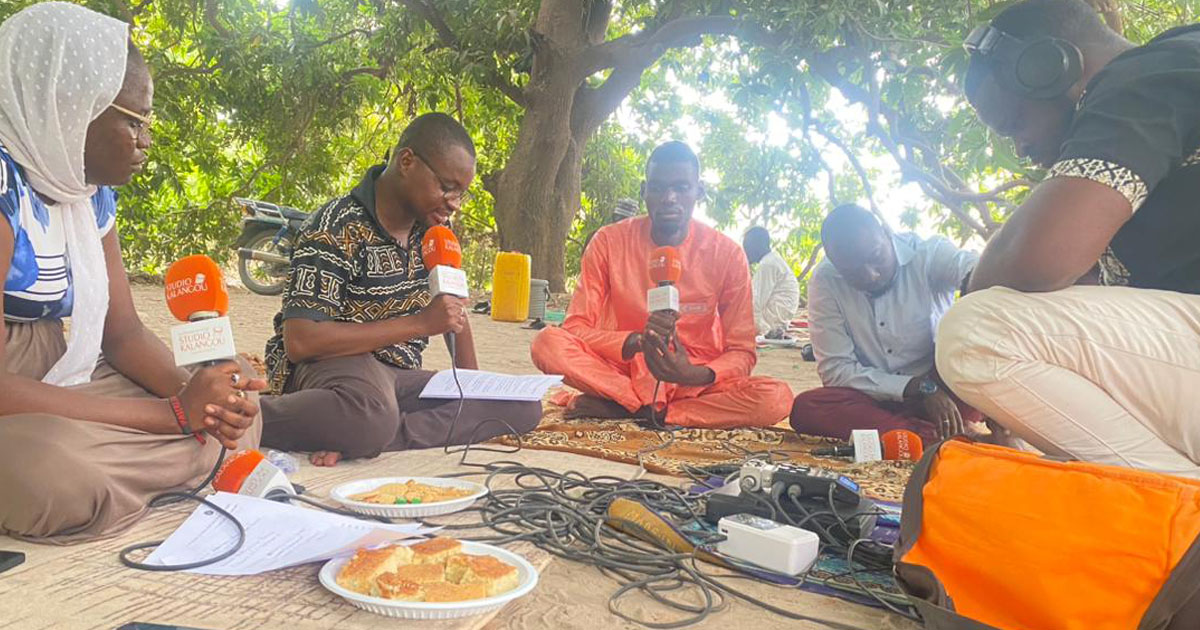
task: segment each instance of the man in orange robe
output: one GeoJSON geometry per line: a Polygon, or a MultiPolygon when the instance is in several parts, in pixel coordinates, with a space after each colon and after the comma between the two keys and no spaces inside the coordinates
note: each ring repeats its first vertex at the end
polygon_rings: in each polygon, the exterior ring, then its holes
{"type": "Polygon", "coordinates": [[[584,254],[580,280],[562,328],[546,328],[534,340],[531,351],[534,364],[545,373],[564,375],[566,383],[584,393],[555,399],[568,405],[567,417],[654,417],[672,425],[709,428],[727,428],[774,425],[789,413],[793,393],[785,382],[750,375],[756,361],[752,290],[748,265],[743,251],[733,240],[691,218],[696,201],[703,196],[698,157],[682,142],[669,142],[657,147],[648,160],[642,194],[650,215],[622,221],[599,230],[584,254]],[[678,285],[681,312],[663,311],[648,313],[646,292],[653,287],[647,266],[651,254],[659,245],[676,247],[684,269],[678,285]]]}

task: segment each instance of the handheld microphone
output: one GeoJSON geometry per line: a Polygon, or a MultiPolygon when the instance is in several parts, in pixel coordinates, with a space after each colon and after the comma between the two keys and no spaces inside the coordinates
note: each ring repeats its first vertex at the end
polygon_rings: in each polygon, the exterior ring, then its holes
{"type": "MultiPolygon", "coordinates": [[[[462,252],[459,242],[451,230],[444,226],[439,225],[428,228],[422,240],[422,259],[428,272],[430,291],[431,296],[446,294],[462,298],[470,297],[466,274],[461,268],[462,252]]],[[[446,337],[448,346],[453,359],[455,355],[455,333],[449,332],[446,337]]]]}
{"type": "Polygon", "coordinates": [[[226,460],[215,476],[212,485],[215,490],[263,498],[273,490],[283,490],[290,494],[296,494],[295,489],[288,480],[284,472],[268,460],[259,450],[246,450],[237,453],[226,460]]]}
{"type": "Polygon", "coordinates": [[[899,460],[910,461],[920,459],[923,453],[923,442],[919,435],[909,430],[897,429],[884,433],[881,437],[877,430],[853,430],[852,444],[813,449],[812,454],[816,456],[833,457],[854,457],[856,462],[887,460],[899,460]]]}
{"type": "Polygon", "coordinates": [[[682,269],[682,262],[676,247],[665,246],[655,249],[651,254],[648,266],[649,274],[652,281],[656,286],[647,292],[647,301],[648,311],[652,312],[669,310],[679,313],[679,293],[675,285],[681,277],[682,269]]]}
{"type": "Polygon", "coordinates": [[[176,365],[180,367],[221,360],[233,359],[236,355],[231,324],[227,316],[229,297],[220,269],[212,259],[204,255],[192,255],[179,260],[170,266],[165,276],[165,294],[168,308],[177,320],[184,322],[171,328],[171,343],[176,365]]]}

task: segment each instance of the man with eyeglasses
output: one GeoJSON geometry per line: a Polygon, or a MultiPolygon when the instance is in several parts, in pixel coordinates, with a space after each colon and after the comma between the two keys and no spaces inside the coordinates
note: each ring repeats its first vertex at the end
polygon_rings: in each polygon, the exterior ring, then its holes
{"type": "Polygon", "coordinates": [[[669,142],[655,148],[648,161],[641,194],[650,216],[627,219],[600,229],[583,256],[581,275],[563,327],[545,329],[535,338],[531,351],[533,362],[545,373],[565,375],[565,382],[583,393],[562,395],[555,401],[567,405],[567,417],[644,418],[672,425],[712,428],[773,425],[788,414],[792,390],[780,380],[749,376],[756,362],[753,302],[748,266],[742,249],[728,237],[691,218],[696,203],[704,194],[698,157],[685,143],[669,142]],[[652,251],[663,245],[677,248],[684,270],[677,286],[680,297],[679,311],[648,312],[646,291],[652,287],[647,268],[652,251]]]}
{"type": "Polygon", "coordinates": [[[351,193],[328,203],[305,222],[297,238],[280,313],[275,317],[275,333],[266,346],[266,364],[273,391],[280,395],[263,397],[264,445],[286,450],[311,451],[310,462],[330,467],[343,458],[373,457],[382,452],[485,440],[513,430],[524,432],[535,428],[541,417],[541,403],[465,401],[459,414],[458,401],[430,401],[417,398],[433,373],[419,369],[430,336],[457,333],[457,367],[478,368],[465,300],[446,295],[431,296],[419,249],[427,227],[446,224],[467,200],[467,190],[475,175],[475,147],[466,129],[446,114],[432,113],[417,117],[404,131],[386,163],[370,168],[351,193]]]}

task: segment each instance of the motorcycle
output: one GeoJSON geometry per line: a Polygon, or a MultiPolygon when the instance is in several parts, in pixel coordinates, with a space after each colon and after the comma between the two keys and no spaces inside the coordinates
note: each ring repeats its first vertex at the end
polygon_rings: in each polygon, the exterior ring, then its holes
{"type": "Polygon", "coordinates": [[[243,285],[251,291],[261,295],[278,295],[282,292],[286,279],[296,235],[300,226],[308,217],[308,213],[293,208],[245,198],[235,198],[234,201],[240,205],[244,216],[241,222],[241,232],[235,243],[238,253],[238,272],[243,285]]]}

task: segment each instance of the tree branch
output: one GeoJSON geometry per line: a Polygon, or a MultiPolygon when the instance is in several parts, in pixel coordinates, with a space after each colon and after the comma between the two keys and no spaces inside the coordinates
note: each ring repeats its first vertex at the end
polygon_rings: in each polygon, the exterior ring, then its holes
{"type": "Polygon", "coordinates": [[[496,68],[489,68],[485,71],[487,83],[497,89],[517,105],[525,107],[529,101],[523,89],[502,76],[496,68]]]}
{"type": "Polygon", "coordinates": [[[344,81],[359,75],[369,75],[381,79],[385,79],[390,71],[392,63],[384,63],[379,66],[369,67],[359,67],[341,73],[340,76],[344,81]]]}
{"type": "Polygon", "coordinates": [[[589,44],[596,45],[604,41],[613,8],[613,0],[591,0],[587,7],[584,23],[584,30],[589,44]]]}
{"type": "MultiPolygon", "coordinates": [[[[432,5],[423,0],[399,0],[407,7],[422,18],[434,29],[442,43],[442,47],[461,52],[460,41],[443,17],[432,5]]],[[[501,74],[496,68],[488,67],[484,72],[484,77],[485,82],[497,89],[516,104],[523,107],[527,105],[527,99],[523,90],[501,74]]]]}
{"type": "Polygon", "coordinates": [[[644,72],[651,66],[670,48],[695,45],[703,35],[732,35],[762,37],[769,35],[766,31],[730,16],[704,16],[673,19],[655,30],[624,36],[590,48],[581,55],[579,81],[583,80],[595,73],[608,68],[613,69],[604,83],[594,89],[582,84],[572,112],[572,133],[577,138],[587,138],[611,115],[630,92],[639,85],[644,72]]]}
{"type": "Polygon", "coordinates": [[[832,144],[839,148],[855,170],[864,188],[871,209],[874,214],[886,223],[886,219],[877,205],[874,198],[873,189],[868,174],[855,153],[851,151],[845,143],[823,124],[814,122],[813,128],[823,137],[832,144]]]}
{"type": "Polygon", "coordinates": [[[369,29],[355,28],[348,31],[306,46],[306,49],[311,50],[319,48],[336,42],[351,36],[359,34],[368,35],[373,35],[376,31],[369,29]]]}
{"type": "Polygon", "coordinates": [[[816,265],[818,261],[818,256],[824,247],[819,242],[810,253],[805,265],[801,272],[797,277],[798,282],[804,280],[816,265]]]}
{"type": "Polygon", "coordinates": [[[216,31],[221,37],[229,37],[230,33],[228,29],[219,22],[218,15],[219,8],[218,5],[219,0],[205,0],[204,9],[204,15],[206,23],[216,31]]]}
{"type": "Polygon", "coordinates": [[[997,202],[1000,195],[1005,192],[1018,188],[1027,188],[1033,186],[1033,182],[1023,178],[1010,181],[1000,185],[991,190],[980,193],[970,193],[951,190],[946,193],[956,199],[965,203],[997,202]]]}
{"type": "Polygon", "coordinates": [[[644,68],[650,66],[670,48],[697,44],[701,35],[733,35],[748,28],[741,20],[727,16],[701,16],[674,19],[664,24],[659,29],[647,30],[617,38],[592,47],[582,55],[581,79],[608,68],[630,67],[641,64],[644,68]]]}
{"type": "Polygon", "coordinates": [[[863,65],[863,75],[871,86],[865,89],[846,78],[838,68],[838,59],[848,51],[844,48],[827,50],[809,58],[810,68],[843,94],[849,100],[865,105],[868,109],[867,133],[878,140],[901,168],[902,176],[915,179],[925,193],[946,207],[965,225],[985,238],[995,231],[997,225],[991,220],[986,203],[1011,206],[999,193],[1022,185],[1020,180],[1006,184],[988,193],[976,193],[963,190],[965,183],[941,162],[937,152],[926,142],[910,134],[896,132],[903,116],[876,97],[878,93],[871,70],[873,66],[859,55],[858,59],[863,65]],[[963,206],[968,203],[978,205],[982,222],[966,212],[963,206]],[[913,156],[915,149],[921,149],[924,164],[917,163],[913,156]],[[889,133],[880,122],[881,117],[893,131],[889,133]]]}
{"type": "Polygon", "coordinates": [[[400,0],[404,5],[424,19],[433,28],[440,38],[448,47],[456,49],[459,47],[459,40],[442,16],[432,7],[423,0],[400,0]]]}

